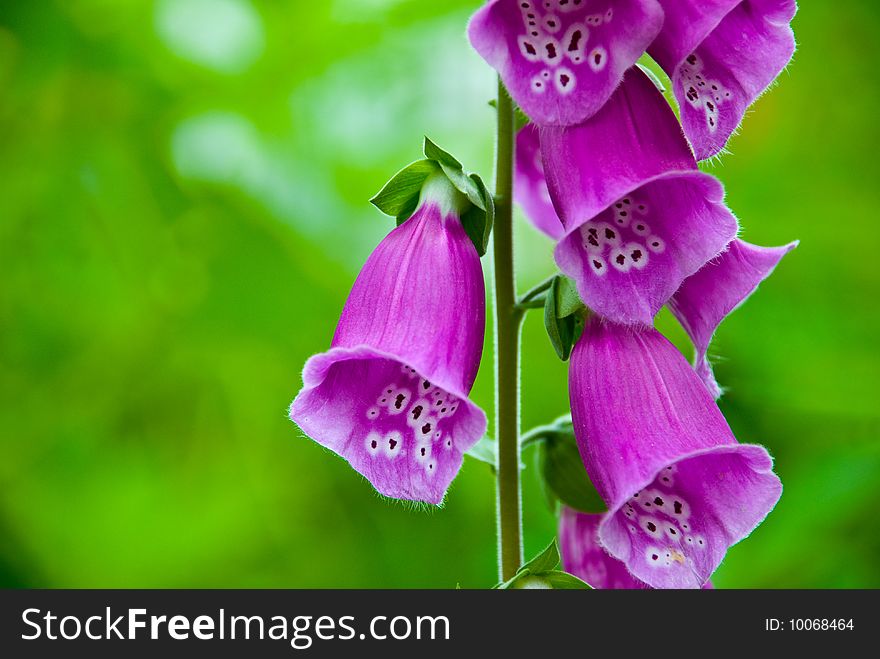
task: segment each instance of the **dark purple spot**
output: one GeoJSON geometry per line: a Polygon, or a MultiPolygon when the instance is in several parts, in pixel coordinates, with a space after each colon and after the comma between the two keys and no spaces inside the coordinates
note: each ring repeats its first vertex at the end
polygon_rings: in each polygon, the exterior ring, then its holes
{"type": "Polygon", "coordinates": [[[605,237],[610,240],[611,240],[615,239],[616,235],[616,233],[611,229],[606,227],[605,232],[605,237]]]}
{"type": "Polygon", "coordinates": [[[583,36],[581,30],[577,30],[571,35],[571,39],[568,47],[568,51],[570,52],[578,50],[580,41],[583,36]]]}
{"type": "Polygon", "coordinates": [[[637,249],[632,251],[630,256],[634,262],[638,262],[642,257],[642,251],[637,249]]]}
{"type": "Polygon", "coordinates": [[[372,440],[371,443],[371,448],[376,449],[377,447],[377,442],[376,440],[372,440]]]}
{"type": "Polygon", "coordinates": [[[597,270],[601,270],[603,266],[601,262],[596,260],[593,260],[592,262],[595,269],[597,270]]]}
{"type": "Polygon", "coordinates": [[[559,80],[562,86],[565,87],[569,84],[570,80],[569,76],[565,74],[561,74],[559,78],[559,80]]]}
{"type": "Polygon", "coordinates": [[[556,59],[557,55],[556,46],[552,43],[546,43],[545,46],[548,58],[552,60],[556,59]]]}
{"type": "Polygon", "coordinates": [[[654,532],[658,529],[657,528],[656,525],[652,522],[648,522],[646,525],[649,531],[654,532]]]}
{"type": "Polygon", "coordinates": [[[396,397],[394,404],[395,408],[399,410],[402,406],[406,399],[406,396],[403,394],[398,394],[396,397]]]}
{"type": "Polygon", "coordinates": [[[664,505],[664,503],[663,499],[659,497],[655,497],[655,499],[653,500],[656,505],[660,506],[664,505]]]}
{"type": "MultiPolygon", "coordinates": [[[[616,262],[620,265],[624,265],[625,261],[626,260],[624,255],[623,254],[619,254],[615,259],[616,262]]],[[[651,504],[647,504],[645,505],[649,505],[651,504]]]]}
{"type": "Polygon", "coordinates": [[[421,430],[423,434],[429,434],[431,430],[432,427],[430,423],[427,423],[422,426],[421,430]]]}
{"type": "Polygon", "coordinates": [[[394,450],[398,443],[396,439],[390,438],[389,441],[389,449],[394,450]]]}
{"type": "Polygon", "coordinates": [[[682,503],[678,501],[675,501],[673,505],[675,514],[681,514],[683,509],[682,503]]]}
{"type": "Polygon", "coordinates": [[[411,411],[412,416],[414,420],[418,420],[421,415],[423,411],[423,406],[421,405],[416,405],[411,411]]]}

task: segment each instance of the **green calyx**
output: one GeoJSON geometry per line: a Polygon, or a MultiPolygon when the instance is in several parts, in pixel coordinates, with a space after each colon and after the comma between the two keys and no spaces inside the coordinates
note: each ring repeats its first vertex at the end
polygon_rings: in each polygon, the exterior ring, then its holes
{"type": "Polygon", "coordinates": [[[511,579],[495,586],[496,589],[592,589],[589,585],[573,575],[560,570],[560,555],[555,538],[542,552],[522,566],[511,579]]]}
{"type": "Polygon", "coordinates": [[[544,316],[545,328],[552,345],[560,359],[564,361],[568,360],[574,347],[582,333],[588,311],[579,296],[574,281],[559,274],[551,282],[544,299],[544,316]]]}
{"type": "Polygon", "coordinates": [[[396,218],[398,226],[406,221],[426,199],[439,203],[444,213],[453,213],[457,215],[480,256],[486,253],[494,219],[494,205],[492,197],[479,175],[466,172],[460,162],[426,137],[423,148],[425,159],[413,162],[394,175],[370,201],[382,212],[396,218]]]}

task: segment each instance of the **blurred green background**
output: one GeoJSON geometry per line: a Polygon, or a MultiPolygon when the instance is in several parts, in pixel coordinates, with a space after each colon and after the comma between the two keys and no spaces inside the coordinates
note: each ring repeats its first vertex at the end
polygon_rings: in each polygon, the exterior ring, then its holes
{"type": "MultiPolygon", "coordinates": [[[[494,484],[486,465],[467,461],[443,508],[426,512],[383,501],[345,463],[302,436],[285,415],[306,357],[327,347],[345,296],[364,258],[392,225],[366,202],[396,169],[417,157],[424,133],[491,179],[494,75],[468,47],[463,26],[479,0],[330,0],[323,2],[257,0],[4,0],[0,5],[0,586],[17,587],[484,587],[496,582],[494,484]]],[[[866,52],[880,24],[880,4],[806,2],[794,24],[801,48],[777,87],[757,104],[725,158],[708,168],[723,179],[748,241],[772,245],[803,241],[759,292],[721,328],[714,347],[719,378],[730,390],[722,405],[740,440],[767,444],[786,488],[777,509],[751,538],[732,549],[714,580],[719,587],[880,587],[880,446],[878,442],[878,240],[878,76],[875,56],[866,52]]],[[[524,326],[523,426],[527,428],[567,412],[566,368],[553,355],[537,313],[524,326]]],[[[531,454],[525,456],[524,523],[527,555],[543,547],[555,532],[555,521],[540,496],[531,454]]],[[[550,243],[520,219],[517,232],[521,286],[551,273],[550,243]]],[[[491,355],[487,352],[473,397],[491,409],[491,355]]],[[[664,311],[658,323],[685,350],[683,335],[664,311]]]]}

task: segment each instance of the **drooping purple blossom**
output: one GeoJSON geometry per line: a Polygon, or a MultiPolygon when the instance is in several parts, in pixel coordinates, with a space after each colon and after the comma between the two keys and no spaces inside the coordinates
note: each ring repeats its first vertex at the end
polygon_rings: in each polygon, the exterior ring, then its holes
{"type": "Polygon", "coordinates": [[[576,126],[540,128],[540,148],[549,192],[566,232],[555,249],[556,262],[564,273],[576,281],[580,295],[588,307],[617,323],[647,325],[685,280],[723,250],[737,233],[737,220],[723,203],[724,189],[717,179],[699,171],[673,112],[652,81],[635,67],[626,72],[622,85],[594,117],[576,126]]]}
{"type": "Polygon", "coordinates": [[[290,416],[309,437],[343,457],[384,496],[439,504],[461,466],[463,453],[486,433],[486,415],[468,399],[481,359],[485,325],[485,289],[479,257],[459,218],[461,204],[468,203],[439,173],[424,186],[419,207],[414,214],[385,238],[368,259],[350,292],[329,351],[311,357],[303,371],[303,388],[291,406],[290,416]]]}
{"type": "Polygon", "coordinates": [[[742,120],[747,109],[788,64],[795,50],[795,40],[790,24],[797,10],[796,0],[660,0],[665,12],[664,26],[649,51],[670,77],[681,111],[682,124],[699,160],[711,157],[721,151],[742,120]]]}
{"type": "Polygon", "coordinates": [[[468,27],[469,38],[476,51],[498,72],[511,95],[523,111],[535,122],[542,125],[568,125],[581,122],[599,110],[618,85],[625,71],[635,63],[659,32],[663,21],[663,12],[657,0],[492,0],[475,12],[468,27]]]}
{"type": "Polygon", "coordinates": [[[714,398],[720,397],[722,391],[715,378],[707,356],[708,347],[714,332],[723,320],[755,291],[759,284],[771,274],[784,255],[796,247],[797,241],[781,247],[760,247],[738,239],[732,242],[727,250],[685,281],[669,302],[669,307],[691,339],[695,348],[694,367],[714,398]]]}
{"type": "Polygon", "coordinates": [[[704,585],[731,545],[746,537],[770,512],[781,494],[781,483],[772,470],[772,458],[762,446],[739,444],[708,391],[681,354],[657,330],[629,328],[592,316],[572,354],[569,375],[570,400],[575,434],[588,474],[610,510],[599,525],[599,542],[611,555],[622,561],[636,578],[655,588],[698,588],[704,585]]]}

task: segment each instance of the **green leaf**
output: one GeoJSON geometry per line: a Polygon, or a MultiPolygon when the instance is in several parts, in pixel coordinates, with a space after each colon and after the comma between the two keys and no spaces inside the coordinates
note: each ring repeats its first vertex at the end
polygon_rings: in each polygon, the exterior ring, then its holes
{"type": "Polygon", "coordinates": [[[558,356],[564,361],[568,360],[574,345],[580,337],[584,324],[584,313],[579,313],[585,309],[577,294],[574,284],[565,277],[556,276],[545,296],[544,315],[545,327],[549,338],[558,356]]]}
{"type": "Polygon", "coordinates": [[[547,436],[540,446],[538,453],[538,466],[547,497],[552,504],[554,499],[574,509],[589,513],[601,513],[606,511],[606,506],[591,482],[582,461],[572,429],[569,433],[563,431],[547,436]]]}
{"type": "Polygon", "coordinates": [[[438,164],[431,160],[419,160],[405,167],[394,175],[370,201],[374,206],[387,215],[398,217],[399,223],[402,215],[404,220],[414,211],[418,203],[422,187],[427,178],[438,171],[438,164]]]}
{"type": "Polygon", "coordinates": [[[495,468],[497,464],[497,443],[491,437],[484,436],[473,446],[465,452],[465,455],[490,465],[495,468]]]}

